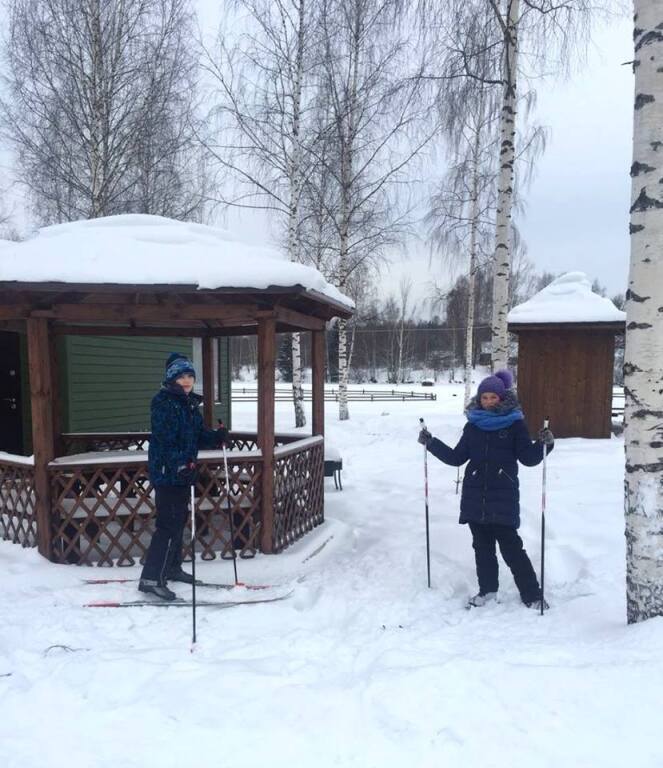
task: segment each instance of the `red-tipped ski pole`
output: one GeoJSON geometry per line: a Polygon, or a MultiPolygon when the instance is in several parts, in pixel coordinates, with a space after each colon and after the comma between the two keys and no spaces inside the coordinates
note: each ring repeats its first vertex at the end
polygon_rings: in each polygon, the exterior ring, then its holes
{"type": "MultiPolygon", "coordinates": [[[[540,614],[544,615],[544,596],[545,574],[545,535],[546,487],[547,455],[548,447],[544,442],[543,462],[542,469],[542,501],[541,524],[541,595],[540,614]]],[[[543,423],[543,428],[548,430],[549,421],[546,417],[543,423]]]]}
{"type": "Polygon", "coordinates": [[[224,469],[226,480],[227,506],[228,511],[229,527],[234,573],[235,585],[239,585],[237,569],[237,560],[235,548],[233,517],[230,500],[230,477],[228,469],[227,454],[225,443],[222,446],[224,462],[224,469]]]}
{"type": "MultiPolygon", "coordinates": [[[[424,444],[424,483],[425,505],[426,544],[427,562],[427,580],[429,589],[431,587],[430,562],[430,544],[429,523],[428,480],[427,457],[427,448],[424,444]]],[[[421,430],[427,429],[422,417],[419,420],[421,430]]]]}
{"type": "MultiPolygon", "coordinates": [[[[231,507],[230,496],[231,485],[230,484],[230,475],[228,469],[226,443],[223,441],[222,446],[224,465],[224,470],[226,481],[227,506],[229,526],[229,531],[234,572],[235,586],[239,586],[237,567],[237,559],[234,544],[234,534],[233,515],[231,507]]],[[[225,427],[223,422],[220,418],[218,422],[221,428],[225,427]]]]}
{"type": "Polygon", "coordinates": [[[191,528],[192,584],[192,651],[196,643],[196,569],[195,571],[196,561],[195,541],[196,535],[195,500],[195,478],[191,485],[190,505],[191,507],[191,528]]]}

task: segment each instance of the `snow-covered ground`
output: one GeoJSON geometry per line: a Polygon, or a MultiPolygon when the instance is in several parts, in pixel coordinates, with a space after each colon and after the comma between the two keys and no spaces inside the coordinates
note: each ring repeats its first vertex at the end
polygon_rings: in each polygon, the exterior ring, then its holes
{"type": "MultiPolygon", "coordinates": [[[[191,614],[186,608],[85,609],[81,604],[92,599],[133,598],[133,585],[83,586],[85,576],[138,576],[138,569],[95,570],[47,564],[32,551],[0,542],[0,702],[0,749],[2,768],[168,768],[172,766],[346,768],[461,768],[662,767],[660,712],[663,671],[663,618],[630,627],[624,624],[623,441],[560,440],[549,460],[546,585],[552,608],[543,618],[520,604],[509,573],[502,567],[501,604],[467,612],[462,604],[476,588],[469,530],[457,524],[456,472],[430,457],[432,589],[426,587],[422,448],[416,442],[418,418],[423,415],[433,433],[453,443],[460,433],[462,386],[437,386],[437,403],[351,403],[351,422],[339,424],[334,403],[327,404],[328,440],[344,455],[343,492],[326,480],[326,523],[283,555],[238,562],[240,578],[248,582],[293,583],[295,593],[285,602],[221,610],[199,609],[198,646],[191,654],[191,614]]],[[[538,571],[541,468],[522,469],[524,539],[538,571]]],[[[198,574],[209,580],[231,580],[230,562],[199,563],[198,574]]],[[[234,427],[249,428],[255,425],[255,403],[235,406],[234,427]]],[[[278,428],[291,431],[291,405],[278,404],[278,428]]]]}

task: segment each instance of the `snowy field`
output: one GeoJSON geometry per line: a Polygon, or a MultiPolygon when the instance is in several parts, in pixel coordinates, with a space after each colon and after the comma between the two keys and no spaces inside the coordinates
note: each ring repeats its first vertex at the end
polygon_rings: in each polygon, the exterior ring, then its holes
{"type": "MultiPolygon", "coordinates": [[[[84,609],[81,604],[92,599],[134,598],[133,585],[89,586],[80,581],[87,576],[138,576],[138,569],[96,570],[47,564],[33,552],[1,541],[0,656],[0,762],[4,768],[184,768],[254,768],[260,766],[311,768],[491,768],[663,767],[660,721],[663,681],[663,618],[632,627],[625,626],[623,510],[623,441],[559,440],[549,462],[546,594],[552,608],[543,618],[520,604],[509,573],[501,566],[501,604],[467,612],[462,605],[476,587],[469,529],[457,524],[456,471],[430,458],[432,589],[426,587],[422,448],[416,442],[418,417],[423,416],[434,434],[454,444],[462,429],[462,386],[437,386],[437,403],[351,403],[351,422],[338,423],[336,403],[327,403],[328,440],[343,453],[343,492],[326,479],[326,523],[283,555],[238,562],[242,581],[293,584],[293,596],[285,602],[220,610],[199,609],[198,646],[191,652],[191,616],[186,608],[84,609]]],[[[524,540],[538,571],[541,467],[521,470],[524,540]]],[[[199,575],[207,580],[231,581],[232,565],[225,561],[199,564],[199,575]]],[[[235,406],[234,428],[255,427],[255,403],[235,406]]],[[[291,431],[291,405],[278,404],[277,428],[291,431]]],[[[187,587],[175,585],[179,595],[188,596],[187,587]]]]}

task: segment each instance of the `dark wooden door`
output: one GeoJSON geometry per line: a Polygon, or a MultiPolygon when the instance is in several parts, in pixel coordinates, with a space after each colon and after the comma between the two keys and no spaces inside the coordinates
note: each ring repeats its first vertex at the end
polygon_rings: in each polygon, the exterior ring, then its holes
{"type": "Polygon", "coordinates": [[[22,434],[22,423],[19,334],[0,331],[0,451],[5,451],[11,453],[21,453],[23,445],[22,434]]]}

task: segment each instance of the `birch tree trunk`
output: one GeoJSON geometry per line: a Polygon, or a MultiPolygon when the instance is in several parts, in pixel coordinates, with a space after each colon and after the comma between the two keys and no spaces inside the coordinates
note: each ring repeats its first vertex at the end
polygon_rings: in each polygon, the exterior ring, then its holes
{"type": "Polygon", "coordinates": [[[630,271],[626,305],[627,317],[624,372],[625,396],[625,447],[626,455],[625,496],[627,621],[631,623],[663,614],[663,390],[661,386],[661,372],[663,365],[663,197],[661,186],[663,130],[663,0],[634,0],[635,85],[631,217],[630,223],[631,249],[630,271]]]}
{"type": "Polygon", "coordinates": [[[464,402],[466,407],[471,398],[473,361],[473,335],[475,319],[475,298],[477,263],[477,252],[478,204],[478,168],[474,166],[473,195],[471,214],[472,218],[470,236],[470,257],[468,287],[468,300],[466,322],[465,364],[464,375],[464,402]]]}
{"type": "Polygon", "coordinates": [[[302,427],[306,425],[306,417],[303,405],[302,369],[301,356],[301,336],[298,332],[292,334],[291,342],[292,352],[292,381],[293,401],[295,413],[295,427],[302,427]]]}
{"type": "MultiPolygon", "coordinates": [[[[299,209],[301,197],[302,177],[301,138],[300,133],[301,127],[302,87],[303,80],[306,10],[306,0],[299,0],[298,13],[297,46],[294,65],[292,105],[293,114],[289,171],[290,178],[289,231],[289,242],[290,260],[300,261],[299,236],[299,209]]],[[[292,338],[292,370],[293,374],[292,385],[296,427],[306,426],[306,419],[303,403],[304,398],[302,384],[301,347],[301,338],[299,333],[293,333],[292,338]]]]}
{"type": "Polygon", "coordinates": [[[347,395],[347,391],[349,375],[349,371],[347,351],[347,321],[344,319],[338,319],[338,350],[339,372],[339,421],[349,420],[349,413],[347,395]]]}
{"type": "Polygon", "coordinates": [[[511,221],[513,197],[515,152],[518,32],[520,0],[508,0],[508,12],[502,21],[504,38],[503,79],[503,93],[500,117],[500,139],[498,189],[496,220],[493,291],[493,311],[491,329],[492,351],[492,370],[506,368],[508,364],[508,347],[507,316],[509,308],[509,284],[511,260],[511,221]]]}
{"type": "Polygon", "coordinates": [[[470,251],[468,285],[468,300],[466,322],[465,364],[464,377],[464,402],[466,407],[471,399],[473,360],[473,339],[475,319],[476,289],[476,275],[478,267],[477,249],[480,208],[479,201],[480,169],[480,155],[482,147],[482,131],[484,116],[484,108],[485,100],[482,90],[478,106],[478,117],[472,150],[472,179],[470,209],[470,251]]]}
{"type": "MultiPolygon", "coordinates": [[[[357,94],[359,75],[359,63],[361,51],[361,15],[357,14],[354,20],[352,32],[353,34],[351,72],[347,97],[347,104],[344,125],[341,129],[341,172],[340,176],[341,210],[339,232],[340,245],[339,264],[339,287],[341,291],[345,288],[349,270],[349,242],[352,223],[351,205],[356,127],[357,94]]],[[[349,412],[347,394],[349,375],[349,361],[347,355],[347,322],[340,319],[338,324],[339,338],[339,421],[349,420],[349,412]]]]}

